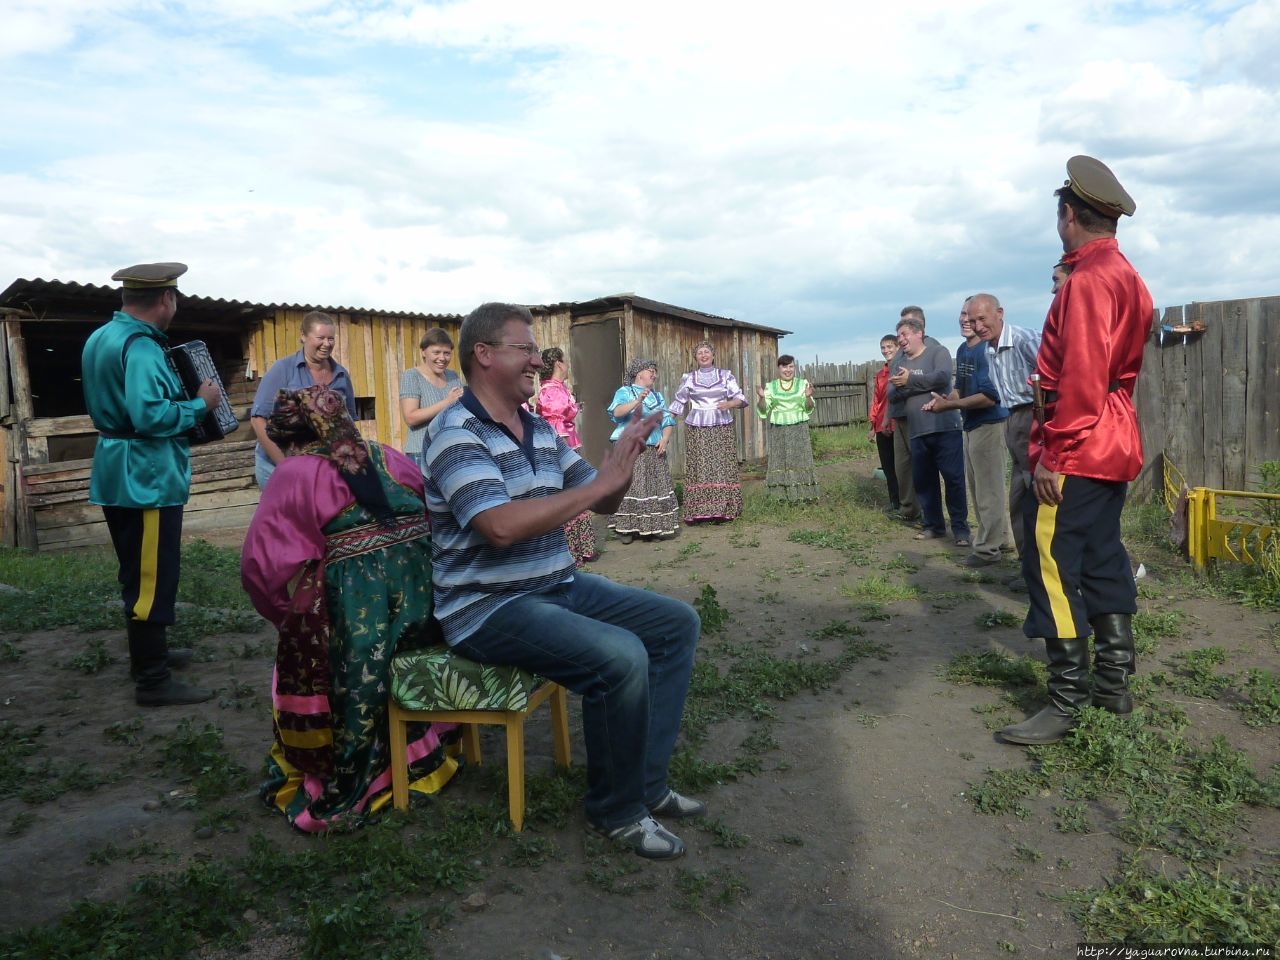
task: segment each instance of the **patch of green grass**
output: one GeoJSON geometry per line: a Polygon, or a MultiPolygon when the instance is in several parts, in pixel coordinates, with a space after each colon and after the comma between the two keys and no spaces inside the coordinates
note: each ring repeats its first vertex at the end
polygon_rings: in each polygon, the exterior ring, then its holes
{"type": "Polygon", "coordinates": [[[954,683],[987,686],[1001,686],[1010,688],[1043,686],[1047,672],[1043,664],[1029,657],[1014,658],[999,651],[985,651],[980,653],[969,653],[957,655],[943,668],[942,678],[954,683]]]}
{"type": "Polygon", "coordinates": [[[933,610],[946,611],[954,609],[964,603],[978,599],[976,594],[966,591],[940,591],[927,594],[926,599],[933,610]]]}
{"type": "Polygon", "coordinates": [[[1275,673],[1259,669],[1249,669],[1237,686],[1246,699],[1237,705],[1244,715],[1246,724],[1252,726],[1280,725],[1280,683],[1275,673]]]}
{"type": "Polygon", "coordinates": [[[136,717],[127,721],[116,721],[102,731],[107,741],[127,746],[139,746],[141,741],[139,735],[144,730],[144,725],[141,719],[136,717]]]}
{"type": "Polygon", "coordinates": [[[20,647],[10,640],[4,640],[0,642],[0,662],[17,663],[21,658],[23,653],[20,647]]]}
{"type": "Polygon", "coordinates": [[[704,819],[697,822],[699,829],[711,835],[713,839],[713,845],[721,848],[730,849],[742,848],[748,845],[750,840],[748,836],[733,829],[719,819],[704,819]]]}
{"type": "Polygon", "coordinates": [[[1151,656],[1158,649],[1158,639],[1179,637],[1183,632],[1184,615],[1179,610],[1165,610],[1161,611],[1140,611],[1133,616],[1131,623],[1132,632],[1137,653],[1142,656],[1151,656]]]}
{"type": "Polygon", "coordinates": [[[685,559],[700,553],[702,550],[702,543],[699,541],[690,541],[681,546],[677,553],[677,559],[685,559]]]}
{"type": "Polygon", "coordinates": [[[0,798],[17,795],[34,773],[27,763],[28,758],[36,754],[38,747],[37,742],[44,731],[43,725],[21,726],[8,720],[0,722],[0,798]]]}
{"type": "Polygon", "coordinates": [[[1088,833],[1091,829],[1086,806],[1083,802],[1074,802],[1054,807],[1054,813],[1056,818],[1055,827],[1058,831],[1065,833],[1088,833]]]}
{"type": "Polygon", "coordinates": [[[872,575],[840,588],[840,593],[852,600],[868,603],[881,604],[917,599],[921,596],[919,589],[909,584],[872,575]]]}
{"type": "Polygon", "coordinates": [[[1180,734],[1148,726],[1140,713],[1119,717],[1101,709],[1084,709],[1071,733],[1062,742],[1028,751],[1038,765],[1038,773],[1070,799],[1082,801],[1107,798],[1121,807],[1121,815],[1112,832],[1133,845],[1163,849],[1189,863],[1220,860],[1238,850],[1247,806],[1274,806],[1278,800],[1268,781],[1264,783],[1255,774],[1247,757],[1218,736],[1205,748],[1196,745],[1180,734]]]}
{"type": "Polygon", "coordinates": [[[31,811],[19,811],[11,820],[5,831],[6,836],[15,837],[24,834],[35,822],[37,818],[36,814],[31,811]]]}
{"type": "Polygon", "coordinates": [[[705,908],[712,905],[727,906],[740,902],[750,890],[744,876],[737,871],[725,868],[717,868],[706,872],[677,869],[675,881],[675,889],[671,902],[675,908],[704,915],[705,908]]]}
{"type": "Polygon", "coordinates": [[[722,629],[729,619],[729,611],[719,603],[716,591],[710,584],[705,584],[693,604],[700,617],[703,633],[714,633],[722,629]]]}
{"type": "Polygon", "coordinates": [[[82,651],[71,658],[65,665],[67,669],[73,669],[85,674],[92,675],[97,673],[116,662],[116,658],[107,650],[105,641],[100,638],[95,638],[87,640],[82,651]]]}
{"type": "Polygon", "coordinates": [[[1016,843],[1014,847],[1014,852],[1015,858],[1021,861],[1033,863],[1040,862],[1043,858],[1043,854],[1037,849],[1021,843],[1016,843]]]}
{"type": "Polygon", "coordinates": [[[1024,615],[1001,609],[987,612],[976,618],[976,625],[985,629],[1020,627],[1024,620],[1024,615]]]}
{"type": "MultiPolygon", "coordinates": [[[[18,592],[0,592],[0,620],[6,630],[18,633],[65,628],[82,632],[120,629],[123,623],[115,556],[109,548],[96,547],[61,553],[43,553],[0,547],[0,582],[21,587],[18,592]]],[[[169,631],[173,645],[187,645],[208,635],[261,630],[263,621],[254,611],[239,581],[239,550],[215,547],[199,539],[183,546],[183,566],[178,597],[184,604],[176,626],[169,631]]]]}
{"type": "Polygon", "coordinates": [[[1226,661],[1226,652],[1223,648],[1214,646],[1177,654],[1171,658],[1174,664],[1173,674],[1152,674],[1152,681],[1179,694],[1207,699],[1218,699],[1231,685],[1233,679],[1229,676],[1216,674],[1213,669],[1226,661]]]}
{"type": "Polygon", "coordinates": [[[1025,769],[1005,770],[989,770],[980,784],[970,786],[967,796],[979,812],[992,815],[1011,813],[1021,818],[1029,816],[1031,811],[1021,802],[1046,787],[1048,782],[1047,778],[1037,771],[1025,769]]]}
{"type": "Polygon", "coordinates": [[[145,841],[130,847],[119,847],[111,843],[90,852],[86,858],[86,864],[104,866],[120,861],[136,862],[142,860],[163,858],[167,855],[172,859],[172,853],[166,851],[162,844],[152,841],[145,841]]]}
{"type": "Polygon", "coordinates": [[[852,424],[836,427],[810,427],[810,437],[816,461],[839,461],[866,454],[874,450],[874,441],[867,440],[865,424],[852,424]]]}
{"type": "Polygon", "coordinates": [[[1202,870],[1192,867],[1178,877],[1151,870],[1137,855],[1129,858],[1120,875],[1102,886],[1075,891],[1055,897],[1071,905],[1071,911],[1082,926],[1086,941],[1187,944],[1200,943],[1277,943],[1280,939],[1280,878],[1248,874],[1234,877],[1217,870],[1202,870]]]}
{"type": "Polygon", "coordinates": [[[504,860],[509,866],[516,867],[535,868],[559,858],[559,850],[550,838],[527,832],[513,833],[510,839],[511,849],[504,860]]]}
{"type": "Polygon", "coordinates": [[[175,731],[161,748],[161,763],[165,768],[177,773],[193,787],[197,801],[204,802],[220,799],[247,786],[247,771],[225,754],[222,748],[223,736],[221,729],[209,722],[199,729],[191,718],[183,718],[175,731]]]}
{"type": "Polygon", "coordinates": [[[873,559],[868,551],[870,545],[864,537],[852,535],[840,529],[812,530],[801,529],[792,531],[787,537],[788,541],[807,545],[836,550],[844,554],[849,562],[856,566],[867,566],[873,564],[873,559]]]}

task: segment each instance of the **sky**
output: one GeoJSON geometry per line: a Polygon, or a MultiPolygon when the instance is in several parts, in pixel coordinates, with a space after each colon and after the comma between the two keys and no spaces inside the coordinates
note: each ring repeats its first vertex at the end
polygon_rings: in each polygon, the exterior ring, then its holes
{"type": "Polygon", "coordinates": [[[1053,196],[1072,154],[1092,154],[1110,165],[1139,206],[1120,226],[1120,245],[1147,281],[1158,306],[1280,294],[1280,0],[1045,4],[948,0],[870,4],[805,0],[753,5],[712,0],[411,2],[402,0],[0,0],[0,290],[18,277],[108,284],[117,267],[159,259],[188,262],[184,293],[243,300],[463,314],[485,300],[554,303],[625,293],[790,331],[781,348],[807,362],[868,361],[906,303],[924,306],[932,335],[953,346],[960,302],[979,290],[999,296],[1009,321],[1038,328],[1049,304],[1050,269],[1061,253],[1053,196]]]}

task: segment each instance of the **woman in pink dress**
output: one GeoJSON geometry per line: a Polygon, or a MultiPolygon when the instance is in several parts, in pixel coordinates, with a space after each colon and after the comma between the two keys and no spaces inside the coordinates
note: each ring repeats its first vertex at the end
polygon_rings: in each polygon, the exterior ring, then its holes
{"type": "MultiPolygon", "coordinates": [[[[565,441],[570,448],[575,450],[582,445],[574,424],[580,409],[565,380],[569,369],[561,348],[550,347],[542,351],[543,368],[540,373],[541,386],[537,399],[537,413],[545,419],[565,441]]],[[[599,553],[590,512],[583,512],[566,523],[564,528],[570,551],[577,566],[596,559],[599,553]]]]}

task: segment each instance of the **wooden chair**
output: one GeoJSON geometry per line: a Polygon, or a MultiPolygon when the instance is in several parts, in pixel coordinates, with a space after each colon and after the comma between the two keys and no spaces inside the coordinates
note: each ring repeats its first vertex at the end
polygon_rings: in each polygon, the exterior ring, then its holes
{"type": "Polygon", "coordinates": [[[554,755],[557,765],[566,769],[570,764],[567,701],[567,691],[560,685],[512,667],[485,666],[463,658],[441,646],[394,657],[392,664],[392,695],[389,702],[390,743],[393,805],[396,809],[408,808],[407,722],[447,722],[461,725],[463,752],[468,763],[479,765],[482,761],[477,725],[498,723],[506,728],[509,816],[515,831],[522,831],[525,813],[525,772],[524,721],[542,703],[550,701],[554,755]]]}

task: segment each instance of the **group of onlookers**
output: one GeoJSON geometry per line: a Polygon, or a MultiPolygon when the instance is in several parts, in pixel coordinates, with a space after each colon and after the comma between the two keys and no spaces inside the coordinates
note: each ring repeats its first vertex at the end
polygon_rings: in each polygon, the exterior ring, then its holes
{"type": "Polygon", "coordinates": [[[943,344],[926,335],[924,311],[916,305],[902,308],[895,336],[883,336],[880,347],[886,362],[875,378],[871,415],[871,435],[875,439],[889,496],[891,514],[919,527],[915,539],[928,540],[946,537],[948,519],[955,544],[970,551],[962,563],[975,568],[997,563],[1003,553],[1021,552],[1023,499],[1030,487],[1027,451],[1033,402],[1029,378],[1034,369],[1040,333],[1005,323],[1002,308],[994,295],[981,292],[965,299],[960,310],[959,327],[963,339],[954,359],[943,344]],[[977,530],[968,524],[971,500],[977,530]]]}

